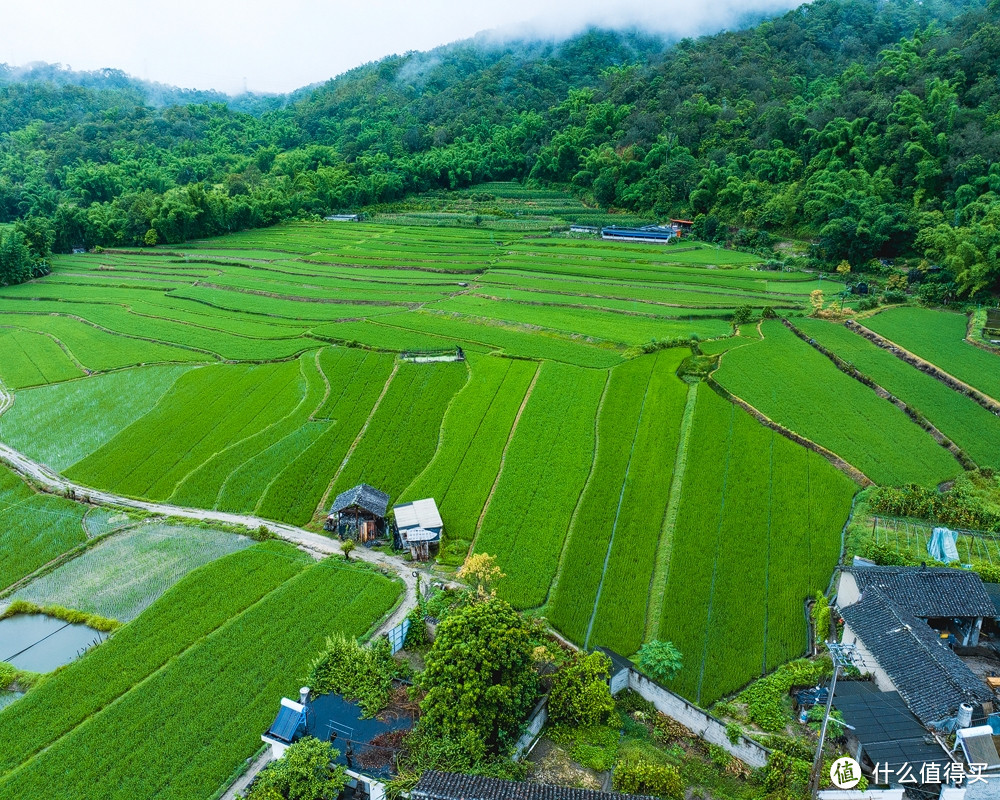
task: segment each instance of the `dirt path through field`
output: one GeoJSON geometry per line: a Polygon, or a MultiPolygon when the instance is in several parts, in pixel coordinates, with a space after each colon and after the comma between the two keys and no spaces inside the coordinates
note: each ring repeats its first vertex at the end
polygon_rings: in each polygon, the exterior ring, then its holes
{"type": "MultiPolygon", "coordinates": [[[[86,487],[68,480],[50,469],[5,444],[0,443],[0,460],[14,471],[52,493],[70,497],[86,503],[134,509],[163,516],[240,526],[252,529],[263,528],[319,558],[343,552],[337,540],[290,525],[250,515],[186,507],[133,499],[86,487]]],[[[414,574],[414,565],[394,556],[364,547],[356,547],[351,558],[365,561],[396,575],[404,582],[406,590],[404,600],[377,631],[376,635],[384,632],[400,622],[416,604],[417,579],[414,574]]],[[[12,397],[0,388],[0,414],[12,404],[12,397]]]]}

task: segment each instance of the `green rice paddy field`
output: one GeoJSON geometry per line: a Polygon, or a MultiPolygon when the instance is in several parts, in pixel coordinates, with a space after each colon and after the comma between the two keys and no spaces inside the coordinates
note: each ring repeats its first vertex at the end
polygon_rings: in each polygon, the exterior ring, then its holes
{"type": "MultiPolygon", "coordinates": [[[[651,637],[674,640],[685,657],[674,689],[705,705],[805,651],[804,599],[828,584],[856,484],[825,457],[767,427],[722,395],[730,392],[782,427],[838,456],[876,483],[935,485],[960,473],[960,463],[903,413],[774,320],[733,337],[729,317],[738,305],[796,314],[807,309],[815,275],[761,271],[754,256],[697,245],[649,246],[543,234],[542,226],[449,227],[401,214],[362,224],[296,223],[173,247],[57,257],[52,276],[0,291],[0,386],[13,403],[0,417],[0,440],[81,484],[126,496],[256,515],[317,530],[333,496],[359,482],[374,484],[398,502],[434,496],[446,523],[439,561],[457,567],[471,551],[495,555],[507,576],[497,590],[516,607],[535,610],[579,644],[607,645],[629,656],[651,637]],[[693,336],[720,358],[716,386],[680,379],[693,336]],[[422,363],[402,355],[413,350],[453,351],[461,347],[465,360],[422,363]]],[[[186,560],[187,544],[169,534],[148,537],[96,515],[91,522],[109,537],[42,582],[21,590],[29,599],[61,586],[65,602],[133,619],[106,643],[0,712],[0,797],[82,797],[91,786],[109,797],[205,797],[247,755],[282,692],[294,691],[309,655],[332,630],[361,635],[395,602],[399,588],[379,575],[330,563],[309,566],[291,547],[210,538],[202,565],[186,560]],[[140,730],[158,730],[167,761],[122,772],[110,744],[140,730]],[[111,591],[83,580],[85,558],[112,584],[126,563],[161,564],[148,582],[111,591]],[[181,727],[158,725],[166,708],[186,708],[181,727]],[[221,693],[236,715],[207,714],[221,693]]],[[[981,465],[996,466],[1000,419],[841,326],[796,318],[805,332],[921,412],[981,465]]],[[[0,473],[0,529],[0,589],[92,537],[79,504],[37,493],[8,472],[0,473]]],[[[990,394],[997,357],[962,342],[960,315],[909,309],[884,312],[865,323],[990,394]]],[[[497,188],[498,208],[514,208],[528,201],[497,188]]],[[[560,198],[547,196],[533,219],[559,213],[560,198]]]]}

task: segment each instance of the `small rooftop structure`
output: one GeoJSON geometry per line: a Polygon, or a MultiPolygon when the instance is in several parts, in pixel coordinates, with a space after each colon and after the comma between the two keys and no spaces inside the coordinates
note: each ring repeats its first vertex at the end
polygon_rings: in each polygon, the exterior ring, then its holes
{"type": "Polygon", "coordinates": [[[622,794],[618,793],[547,785],[428,770],[424,772],[417,784],[411,791],[411,800],[620,800],[627,797],[640,798],[644,800],[655,800],[647,796],[622,794]]]}
{"type": "Polygon", "coordinates": [[[361,543],[384,536],[386,528],[385,518],[389,502],[389,495],[366,484],[361,484],[338,495],[331,508],[324,529],[335,533],[342,538],[357,538],[361,543]]]}
{"type": "Polygon", "coordinates": [[[678,219],[669,219],[671,224],[679,226],[683,228],[691,228],[694,223],[692,220],[678,219]]]}
{"type": "Polygon", "coordinates": [[[302,737],[311,736],[331,744],[340,752],[335,762],[345,767],[355,789],[355,796],[365,795],[372,800],[381,800],[385,796],[384,781],[396,774],[396,760],[402,735],[413,727],[414,721],[410,714],[391,710],[375,718],[365,718],[359,704],[345,700],[341,695],[331,693],[310,699],[308,687],[301,689],[300,704],[283,698],[275,721],[261,738],[264,743],[270,745],[274,758],[281,758],[289,746],[302,737]],[[293,715],[297,724],[292,728],[293,715]]]}
{"type": "Polygon", "coordinates": [[[342,222],[357,222],[361,221],[361,214],[332,214],[334,215],[329,215],[324,218],[325,221],[342,222]]]}
{"type": "Polygon", "coordinates": [[[840,610],[845,623],[844,644],[856,644],[864,663],[862,668],[872,673],[878,688],[884,691],[897,691],[911,711],[928,727],[953,729],[960,704],[969,703],[975,709],[994,700],[992,692],[949,647],[942,643],[938,633],[926,623],[891,601],[879,587],[873,585],[864,590],[859,601],[840,610]]]}
{"type": "Polygon", "coordinates": [[[429,556],[429,546],[434,543],[439,543],[444,529],[443,523],[434,498],[427,498],[395,506],[393,510],[398,536],[397,544],[401,547],[409,547],[414,560],[426,560],[429,556]]]}

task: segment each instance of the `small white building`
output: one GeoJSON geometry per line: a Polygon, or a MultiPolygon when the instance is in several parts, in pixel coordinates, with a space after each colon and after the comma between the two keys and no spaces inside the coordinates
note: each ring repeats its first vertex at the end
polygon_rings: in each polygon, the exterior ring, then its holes
{"type": "Polygon", "coordinates": [[[443,532],[443,523],[434,498],[428,498],[394,506],[393,510],[398,537],[397,544],[401,547],[410,549],[412,557],[416,560],[425,560],[429,558],[431,545],[440,543],[443,532]]]}

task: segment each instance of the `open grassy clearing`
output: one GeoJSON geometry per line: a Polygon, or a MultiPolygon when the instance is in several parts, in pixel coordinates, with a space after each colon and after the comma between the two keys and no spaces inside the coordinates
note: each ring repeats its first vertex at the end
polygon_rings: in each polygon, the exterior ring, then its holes
{"type": "Polygon", "coordinates": [[[95,792],[106,798],[162,797],[185,798],[208,795],[229,775],[235,763],[253,753],[280,697],[294,692],[310,660],[332,632],[358,637],[391,608],[401,590],[398,585],[368,570],[328,562],[309,567],[195,643],[147,681],[125,693],[116,702],[72,729],[59,741],[0,780],[0,793],[9,798],[37,797],[40,791],[67,798],[93,797],[95,792]],[[144,741],[147,745],[122,760],[120,745],[124,741],[144,741]],[[160,724],[165,714],[180,710],[169,726],[160,724]],[[66,759],[73,759],[74,770],[65,770],[66,759]]]}
{"type": "Polygon", "coordinates": [[[510,443],[497,485],[475,542],[475,551],[495,555],[507,577],[501,584],[499,593],[521,609],[540,606],[546,599],[574,510],[587,480],[593,458],[595,422],[598,407],[608,377],[605,372],[581,369],[553,363],[541,365],[537,381],[510,443]]]}
{"type": "Polygon", "coordinates": [[[82,380],[17,392],[14,405],[0,417],[0,438],[22,452],[58,471],[64,471],[81,459],[98,449],[121,431],[150,411],[170,388],[191,367],[169,365],[127,370],[92,376],[82,380]],[[130,402],[120,402],[126,396],[130,402]]]}
{"type": "Polygon", "coordinates": [[[817,320],[796,320],[797,327],[915,409],[966,452],[978,465],[1000,468],[1000,420],[980,405],[844,327],[817,320]]]}
{"type": "Polygon", "coordinates": [[[0,464],[0,589],[4,589],[70,549],[87,541],[81,521],[87,508],[56,496],[38,493],[5,467],[0,464]]]}
{"type": "Polygon", "coordinates": [[[148,522],[103,540],[76,558],[28,584],[14,593],[13,599],[27,600],[38,605],[54,604],[126,622],[134,619],[187,573],[218,558],[251,546],[254,542],[247,537],[213,529],[157,522],[148,522]]]}
{"type": "Polygon", "coordinates": [[[698,388],[692,432],[658,636],[674,642],[684,655],[684,667],[671,687],[705,706],[788,659],[803,653],[807,641],[802,602],[818,589],[824,589],[839,556],[841,527],[846,519],[855,485],[818,455],[759,425],[752,417],[717,395],[706,383],[698,388]]]}
{"type": "Polygon", "coordinates": [[[968,319],[962,314],[907,307],[884,311],[862,321],[865,326],[918,356],[934,364],[939,368],[1000,402],[1000,356],[992,354],[965,341],[968,319]]]}
{"type": "Polygon", "coordinates": [[[764,340],[733,349],[723,356],[716,377],[727,390],[744,399],[771,419],[832,451],[854,465],[875,482],[896,485],[912,482],[933,487],[962,471],[958,462],[900,410],[865,386],[838,370],[832,362],[777,321],[767,321],[761,325],[764,340]]]}

